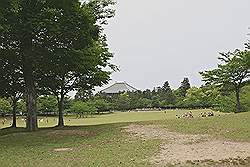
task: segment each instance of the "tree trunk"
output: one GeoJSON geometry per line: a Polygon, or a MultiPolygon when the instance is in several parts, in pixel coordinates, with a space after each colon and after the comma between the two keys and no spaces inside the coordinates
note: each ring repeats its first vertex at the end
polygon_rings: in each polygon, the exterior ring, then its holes
{"type": "Polygon", "coordinates": [[[37,97],[35,84],[34,73],[34,68],[36,60],[36,55],[34,55],[33,42],[32,43],[34,32],[34,26],[30,17],[35,14],[36,7],[37,3],[31,0],[27,0],[29,1],[25,1],[23,8],[20,12],[21,19],[23,22],[22,26],[23,26],[20,32],[22,36],[20,40],[20,51],[22,58],[22,65],[23,75],[25,83],[25,88],[26,104],[27,112],[26,127],[28,131],[33,131],[37,130],[38,127],[37,122],[37,97]]]}
{"type": "Polygon", "coordinates": [[[25,84],[25,88],[26,102],[27,112],[26,127],[28,131],[33,131],[37,130],[38,126],[37,125],[37,106],[36,101],[37,103],[37,98],[35,84],[33,73],[33,63],[32,58],[33,60],[32,49],[32,39],[28,36],[26,37],[24,37],[24,39],[22,42],[22,48],[23,56],[22,60],[23,66],[23,73],[25,84]]]}
{"type": "Polygon", "coordinates": [[[240,88],[237,87],[236,90],[236,95],[235,93],[236,97],[236,113],[237,113],[241,112],[241,108],[240,99],[240,88]]]}
{"type": "Polygon", "coordinates": [[[12,109],[13,118],[12,127],[15,128],[17,127],[16,120],[16,116],[17,104],[17,100],[13,100],[12,109]]]}
{"type": "Polygon", "coordinates": [[[64,109],[64,96],[62,93],[60,99],[58,96],[58,104],[59,114],[58,127],[64,127],[63,111],[64,109]]]}
{"type": "Polygon", "coordinates": [[[26,127],[28,131],[33,131],[37,130],[38,126],[37,125],[37,109],[36,100],[37,102],[36,92],[33,75],[32,66],[32,65],[26,62],[25,61],[24,68],[24,74],[25,86],[26,100],[27,114],[27,118],[26,127]]]}

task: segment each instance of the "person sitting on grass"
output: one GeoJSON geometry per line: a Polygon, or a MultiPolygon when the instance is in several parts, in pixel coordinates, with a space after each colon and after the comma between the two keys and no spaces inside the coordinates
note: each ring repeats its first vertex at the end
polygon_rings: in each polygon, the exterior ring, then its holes
{"type": "Polygon", "coordinates": [[[209,117],[214,116],[214,113],[212,112],[208,112],[207,116],[209,117]]]}
{"type": "Polygon", "coordinates": [[[206,112],[202,113],[204,112],[201,112],[201,117],[206,117],[207,116],[206,112]]]}
{"type": "Polygon", "coordinates": [[[190,111],[186,113],[184,113],[182,117],[185,118],[194,118],[192,112],[190,111]]]}

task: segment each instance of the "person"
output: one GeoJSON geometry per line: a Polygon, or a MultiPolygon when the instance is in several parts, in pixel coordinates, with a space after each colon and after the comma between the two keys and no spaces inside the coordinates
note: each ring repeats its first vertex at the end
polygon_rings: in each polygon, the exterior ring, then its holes
{"type": "Polygon", "coordinates": [[[214,116],[214,113],[212,112],[208,112],[208,117],[214,116]]]}
{"type": "Polygon", "coordinates": [[[188,116],[190,118],[194,118],[192,113],[193,112],[189,111],[188,116]]]}
{"type": "Polygon", "coordinates": [[[202,113],[201,112],[201,117],[206,117],[207,116],[206,112],[202,113]]]}

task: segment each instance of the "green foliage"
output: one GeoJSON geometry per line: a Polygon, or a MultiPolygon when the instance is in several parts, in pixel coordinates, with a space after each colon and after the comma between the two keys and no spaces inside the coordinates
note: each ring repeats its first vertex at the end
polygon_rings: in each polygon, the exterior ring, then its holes
{"type": "Polygon", "coordinates": [[[58,112],[58,107],[57,100],[55,96],[40,96],[38,99],[38,110],[40,113],[47,114],[53,114],[58,112]]]}
{"type": "Polygon", "coordinates": [[[95,108],[96,108],[98,113],[108,111],[110,111],[112,107],[111,105],[112,104],[103,99],[97,99],[90,102],[95,108]]]}
{"type": "Polygon", "coordinates": [[[109,63],[109,60],[114,56],[109,52],[102,26],[106,20],[114,14],[110,7],[114,2],[105,0],[103,1],[86,1],[81,5],[76,1],[70,3],[70,6],[60,6],[57,11],[59,15],[56,15],[57,19],[52,21],[49,31],[52,38],[59,45],[47,45],[53,51],[49,53],[48,59],[43,59],[44,63],[42,69],[44,69],[41,76],[40,85],[45,90],[43,91],[52,93],[56,96],[61,96],[65,95],[70,91],[77,90],[81,91],[90,90],[95,86],[100,86],[108,81],[110,75],[110,71],[105,71],[104,68],[109,68],[113,69],[114,65],[109,63]]]}
{"type": "Polygon", "coordinates": [[[198,107],[202,108],[211,107],[215,106],[217,103],[218,98],[219,100],[220,93],[217,88],[213,87],[204,86],[200,88],[194,87],[193,87],[187,90],[186,96],[182,103],[182,105],[193,108],[194,106],[194,108],[198,107]]]}
{"type": "Polygon", "coordinates": [[[91,99],[93,96],[93,90],[91,89],[84,89],[80,88],[80,90],[79,88],[75,96],[76,101],[77,100],[80,100],[85,101],[91,99]]]}
{"type": "Polygon", "coordinates": [[[179,98],[183,97],[184,98],[186,96],[187,90],[191,88],[189,81],[189,79],[188,78],[184,78],[182,82],[181,81],[181,85],[178,89],[178,93],[177,96],[181,97],[179,98]]]}
{"type": "Polygon", "coordinates": [[[185,105],[190,106],[194,106],[194,107],[198,106],[202,106],[204,104],[202,104],[204,101],[205,95],[201,89],[194,87],[189,89],[188,89],[186,94],[186,98],[184,100],[185,105]]]}
{"type": "Polygon", "coordinates": [[[207,84],[214,85],[230,87],[231,86],[235,86],[242,87],[245,80],[249,75],[249,66],[247,62],[248,62],[250,58],[249,51],[247,50],[242,51],[238,50],[233,51],[235,52],[221,53],[221,57],[218,58],[223,62],[220,64],[218,64],[218,68],[210,71],[201,72],[203,79],[207,84]]]}
{"type": "Polygon", "coordinates": [[[22,113],[22,114],[27,113],[26,104],[24,100],[22,99],[18,101],[17,104],[17,112],[22,113]]]}
{"type": "Polygon", "coordinates": [[[9,101],[5,99],[1,98],[0,99],[0,112],[5,113],[7,113],[11,111],[11,105],[9,101]]]}
{"type": "Polygon", "coordinates": [[[241,95],[241,99],[242,107],[243,111],[250,111],[250,84],[247,85],[242,88],[241,95]]]}
{"type": "Polygon", "coordinates": [[[103,31],[103,25],[107,24],[107,19],[114,16],[114,10],[110,7],[115,3],[111,0],[103,0],[85,1],[81,3],[77,0],[6,0],[1,0],[0,4],[0,66],[1,64],[0,76],[8,76],[8,74],[13,78],[16,73],[20,74],[25,84],[28,106],[28,120],[27,124],[30,130],[36,130],[36,104],[37,91],[40,95],[51,94],[61,98],[59,110],[61,123],[63,122],[62,117],[63,103],[64,97],[68,92],[81,88],[88,89],[94,86],[100,86],[108,81],[111,73],[116,67],[108,61],[114,56],[109,51],[105,35],[103,31]],[[12,74],[3,69],[2,65],[11,64],[12,74]]]}
{"type": "Polygon", "coordinates": [[[162,87],[162,88],[160,87],[158,88],[156,93],[158,94],[159,100],[161,104],[161,107],[172,105],[173,105],[176,99],[176,98],[171,88],[170,87],[169,83],[167,80],[162,87]]]}
{"type": "Polygon", "coordinates": [[[236,50],[234,51],[235,52],[221,53],[221,57],[219,57],[219,61],[220,59],[222,63],[218,64],[218,68],[214,69],[214,70],[202,72],[200,73],[202,76],[207,85],[215,85],[221,88],[230,90],[233,89],[235,93],[236,108],[235,112],[241,112],[242,110],[240,102],[240,96],[241,88],[249,82],[250,68],[249,60],[250,58],[250,52],[248,48],[245,48],[247,49],[242,51],[240,50],[236,50]]]}
{"type": "Polygon", "coordinates": [[[217,107],[216,105],[215,109],[221,112],[225,112],[227,113],[231,112],[235,112],[235,106],[236,106],[235,102],[235,98],[233,94],[232,93],[226,96],[222,96],[218,99],[217,103],[217,107]]]}
{"type": "Polygon", "coordinates": [[[152,106],[152,101],[149,99],[145,98],[141,98],[137,100],[137,103],[136,108],[140,109],[145,108],[151,108],[152,106]]]}
{"type": "Polygon", "coordinates": [[[82,116],[85,115],[91,115],[95,114],[95,113],[97,110],[97,108],[90,103],[79,101],[77,101],[71,106],[70,111],[73,113],[75,113],[82,116]]]}
{"type": "Polygon", "coordinates": [[[119,95],[118,96],[114,101],[115,109],[124,111],[127,110],[131,109],[129,94],[128,93],[124,93],[119,95]]]}
{"type": "MultiPolygon", "coordinates": [[[[230,93],[229,91],[227,95],[223,95],[219,96],[218,100],[217,101],[215,109],[222,112],[235,112],[236,100],[234,93],[234,92],[231,91],[230,93]]],[[[250,85],[247,85],[242,88],[242,90],[240,96],[242,107],[242,111],[250,111],[250,85]]]]}

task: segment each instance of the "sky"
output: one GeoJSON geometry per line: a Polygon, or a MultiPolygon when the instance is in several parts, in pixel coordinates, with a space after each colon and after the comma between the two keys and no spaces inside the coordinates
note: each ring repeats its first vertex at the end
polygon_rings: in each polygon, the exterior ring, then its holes
{"type": "MultiPolygon", "coordinates": [[[[184,77],[188,77],[192,86],[200,86],[202,83],[202,79],[198,72],[202,71],[212,69],[217,67],[219,53],[224,52],[233,51],[237,48],[244,49],[244,44],[250,37],[246,35],[250,33],[250,0],[116,0],[117,2],[114,8],[116,9],[116,16],[109,20],[109,25],[105,26],[105,31],[110,49],[114,56],[112,62],[119,67],[120,71],[112,74],[110,83],[102,87],[95,88],[97,92],[117,82],[126,82],[139,90],[152,89],[155,87],[162,86],[165,81],[169,81],[171,87],[174,89],[178,88],[184,77]]],[[[74,92],[70,94],[73,96],[74,92]]]]}
{"type": "Polygon", "coordinates": [[[99,90],[108,86],[116,82],[121,82],[125,81],[138,89],[143,90],[163,85],[164,81],[169,81],[171,88],[178,88],[184,77],[188,77],[192,86],[200,86],[202,83],[201,78],[198,72],[210,69],[216,68],[218,61],[219,52],[223,52],[232,51],[237,48],[244,48],[244,44],[248,39],[247,34],[249,33],[250,21],[250,0],[117,0],[116,8],[116,16],[109,20],[109,25],[105,27],[105,32],[107,36],[110,51],[114,53],[113,63],[120,67],[120,72],[112,73],[110,84],[96,89],[99,90]]]}

